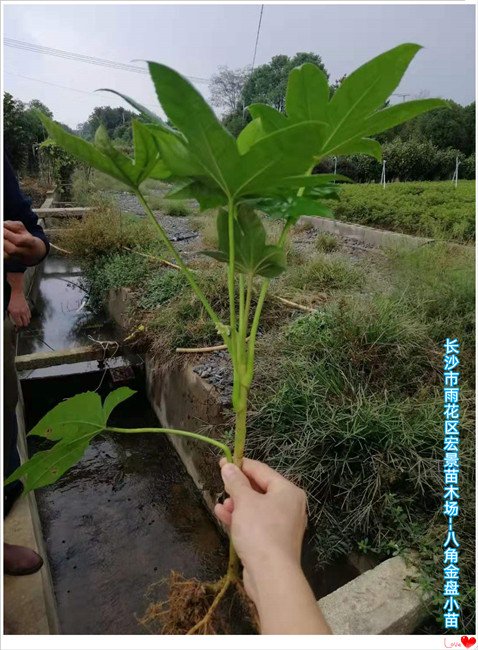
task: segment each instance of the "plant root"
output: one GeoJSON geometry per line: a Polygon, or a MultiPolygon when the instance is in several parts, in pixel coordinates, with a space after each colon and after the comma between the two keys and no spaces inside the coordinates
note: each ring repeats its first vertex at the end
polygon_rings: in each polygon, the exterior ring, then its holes
{"type": "Polygon", "coordinates": [[[150,633],[157,634],[190,635],[201,634],[231,634],[231,628],[228,621],[227,613],[221,611],[224,598],[230,589],[235,588],[234,595],[238,596],[242,610],[251,623],[257,625],[257,616],[254,606],[247,596],[241,582],[227,575],[214,583],[201,582],[196,579],[185,579],[181,574],[172,571],[168,580],[169,590],[169,596],[168,600],[150,604],[145,614],[139,621],[150,633]]]}

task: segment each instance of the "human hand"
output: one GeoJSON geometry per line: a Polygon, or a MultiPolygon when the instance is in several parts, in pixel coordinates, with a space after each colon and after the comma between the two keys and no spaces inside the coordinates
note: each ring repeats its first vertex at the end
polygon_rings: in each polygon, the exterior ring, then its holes
{"type": "Polygon", "coordinates": [[[11,319],[17,328],[26,327],[29,325],[31,318],[31,312],[27,301],[24,294],[21,292],[12,292],[7,311],[11,319]]]}
{"type": "Polygon", "coordinates": [[[243,459],[242,470],[222,459],[221,464],[221,471],[226,490],[230,496],[223,503],[215,505],[215,515],[228,527],[235,548],[244,566],[244,585],[248,594],[257,605],[259,584],[263,579],[264,574],[283,570],[284,566],[300,568],[301,547],[306,524],[306,493],[266,465],[255,460],[243,459]]]}
{"type": "Polygon", "coordinates": [[[27,265],[33,265],[42,259],[46,252],[46,247],[43,241],[29,232],[21,221],[8,221],[4,221],[3,228],[4,241],[3,245],[4,249],[4,259],[15,258],[27,265]]]}

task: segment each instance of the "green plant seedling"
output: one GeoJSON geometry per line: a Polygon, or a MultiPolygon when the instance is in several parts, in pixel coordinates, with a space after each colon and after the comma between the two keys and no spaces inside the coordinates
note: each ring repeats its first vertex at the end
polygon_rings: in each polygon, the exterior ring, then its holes
{"type": "MultiPolygon", "coordinates": [[[[51,450],[37,453],[7,480],[24,477],[26,491],[52,483],[80,459],[91,440],[103,431],[121,434],[147,431],[186,436],[217,446],[229,460],[240,466],[245,449],[248,398],[254,375],[255,345],[264,302],[271,279],[286,271],[284,248],[288,232],[301,215],[332,215],[322,201],[336,194],[338,185],[333,182],[347,178],[311,173],[324,156],[365,153],[381,159],[381,146],[370,137],[445,103],[439,99],[417,100],[384,107],[421,46],[405,43],[374,58],[347,76],[331,99],[325,73],[309,62],[293,70],[289,76],[285,115],[266,105],[256,104],[248,107],[253,119],[235,140],[220,122],[211,107],[186,79],[166,65],[148,62],[149,71],[159,102],[172,127],[129,97],[120,95],[141,113],[144,122],[133,121],[134,159],[115,149],[103,127],[99,127],[93,144],[68,133],[45,115],[39,115],[51,138],[71,155],[123,183],[138,198],[164,246],[184,274],[228,349],[233,369],[234,451],[221,442],[195,433],[165,429],[120,429],[107,425],[112,409],[132,393],[126,388],[111,393],[102,405],[96,393],[84,393],[58,405],[29,433],[56,441],[51,450]],[[194,272],[189,268],[155,217],[139,187],[148,177],[175,183],[167,199],[197,199],[201,210],[217,208],[218,249],[205,253],[228,266],[229,319],[224,323],[201,290],[194,272]],[[259,212],[284,221],[276,243],[267,243],[259,212]]],[[[207,590],[212,601],[201,620],[191,622],[189,633],[210,632],[214,613],[229,587],[240,587],[240,563],[231,543],[227,575],[207,590]]],[[[174,603],[169,603],[169,632],[174,629],[174,603]]]]}

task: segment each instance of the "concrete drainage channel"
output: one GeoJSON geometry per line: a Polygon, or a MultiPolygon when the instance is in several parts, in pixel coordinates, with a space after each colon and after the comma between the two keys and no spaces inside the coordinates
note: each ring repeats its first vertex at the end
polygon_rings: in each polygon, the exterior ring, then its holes
{"type": "MultiPolygon", "coordinates": [[[[418,590],[406,586],[405,577],[414,575],[414,569],[397,556],[372,567],[356,557],[347,559],[347,571],[329,583],[325,593],[318,591],[320,605],[335,634],[357,635],[372,634],[411,634],[426,617],[426,603],[418,590]]],[[[145,360],[145,388],[148,400],[162,426],[197,431],[208,425],[219,432],[224,427],[223,408],[219,391],[206,379],[194,372],[194,364],[188,363],[166,368],[158,365],[146,354],[145,360]]],[[[61,633],[94,633],[135,633],[128,624],[124,630],[115,629],[116,618],[109,620],[104,631],[73,628],[68,622],[65,630],[59,623],[73,603],[80,603],[88,586],[80,581],[75,584],[76,594],[73,602],[62,595],[59,603],[53,595],[51,572],[47,562],[39,577],[34,592],[36,600],[42,603],[42,629],[23,630],[19,633],[61,633]]],[[[211,512],[222,488],[217,469],[218,456],[208,447],[184,438],[169,436],[170,442],[176,451],[183,467],[200,493],[207,508],[211,512]]],[[[312,219],[316,228],[356,240],[360,243],[377,246],[404,245],[417,246],[425,244],[430,240],[322,219],[312,219]]],[[[123,289],[111,293],[106,310],[119,327],[125,323],[129,300],[128,290],[123,289]]],[[[32,498],[28,500],[29,511],[24,509],[18,516],[35,534],[41,551],[45,526],[42,534],[36,501],[32,498]]],[[[214,546],[219,565],[215,564],[212,570],[220,570],[223,547],[209,529],[207,546],[214,546]]],[[[201,566],[185,560],[185,567],[189,574],[201,577],[201,566]]],[[[200,542],[196,552],[186,547],[184,553],[200,554],[205,548],[200,542]]],[[[68,485],[65,490],[63,508],[68,506],[68,485]]],[[[129,612],[118,603],[123,619],[129,612]]],[[[90,586],[96,591],[103,587],[93,581],[90,586]]],[[[20,404],[20,421],[25,416],[20,404]]],[[[212,556],[208,553],[206,562],[210,562],[212,556]]],[[[157,531],[157,539],[165,531],[157,531]]],[[[152,553],[162,554],[157,548],[152,553]]],[[[121,544],[127,544],[126,537],[121,544]]],[[[121,574],[115,577],[121,581],[121,574]]],[[[109,618],[105,611],[102,616],[109,618]]]]}

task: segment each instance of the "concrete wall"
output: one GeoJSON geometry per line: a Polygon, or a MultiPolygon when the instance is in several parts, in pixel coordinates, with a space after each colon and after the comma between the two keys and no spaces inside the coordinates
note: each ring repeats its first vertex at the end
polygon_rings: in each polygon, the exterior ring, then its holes
{"type": "Polygon", "coordinates": [[[340,221],[318,217],[302,217],[300,221],[303,223],[311,223],[320,231],[342,236],[343,237],[355,239],[362,243],[380,247],[393,246],[402,246],[417,247],[433,241],[431,238],[418,237],[396,232],[378,229],[367,226],[347,223],[340,221]]]}

